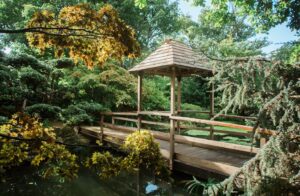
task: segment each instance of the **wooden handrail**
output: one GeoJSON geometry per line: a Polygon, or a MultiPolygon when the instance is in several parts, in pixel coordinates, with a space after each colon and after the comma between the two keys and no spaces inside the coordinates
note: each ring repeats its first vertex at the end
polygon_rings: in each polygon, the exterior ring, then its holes
{"type": "Polygon", "coordinates": [[[138,113],[136,112],[102,112],[99,114],[103,115],[107,115],[114,116],[112,115],[121,116],[138,116],[138,113]]]}
{"type": "MultiPolygon", "coordinates": [[[[143,111],[137,112],[133,111],[135,112],[102,112],[99,114],[104,115],[108,115],[125,116],[138,116],[139,114],[142,115],[148,115],[165,116],[170,116],[170,112],[168,111],[143,111]]],[[[219,118],[217,117],[231,118],[242,119],[253,120],[257,120],[257,118],[255,117],[240,116],[236,115],[221,114],[216,117],[219,118]]],[[[201,113],[208,114],[211,112],[206,111],[190,110],[179,110],[178,113],[201,113]]]]}
{"type": "MultiPolygon", "coordinates": [[[[142,120],[141,122],[144,124],[157,125],[162,126],[169,127],[169,123],[165,123],[152,121],[142,120]]],[[[115,120],[118,120],[132,122],[139,122],[137,121],[139,120],[130,118],[122,117],[114,117],[115,120]]]]}
{"type": "MultiPolygon", "coordinates": [[[[218,117],[216,118],[220,117],[229,118],[242,119],[252,120],[254,121],[258,119],[255,117],[241,116],[237,115],[221,114],[220,114],[216,116],[218,117]]],[[[208,111],[191,110],[190,110],[180,110],[176,112],[181,113],[197,113],[210,114],[210,112],[208,111]]]]}
{"type": "MultiPolygon", "coordinates": [[[[248,131],[244,133],[231,131],[224,130],[214,129],[214,132],[217,133],[223,133],[235,136],[241,136],[250,137],[251,135],[248,131]]],[[[152,121],[142,120],[142,124],[154,125],[159,126],[170,127],[170,125],[169,123],[165,123],[152,121]]],[[[198,127],[188,126],[184,125],[180,125],[180,128],[183,129],[191,129],[205,131],[211,131],[211,129],[210,128],[198,127]]],[[[114,120],[118,120],[130,122],[133,122],[137,123],[138,121],[139,120],[130,118],[122,117],[114,117],[114,120]]]]}
{"type": "Polygon", "coordinates": [[[121,116],[130,116],[147,115],[151,115],[162,116],[166,116],[166,117],[170,116],[170,112],[168,111],[142,111],[138,112],[101,112],[100,115],[107,115],[114,116],[112,115],[121,116]]]}
{"type": "Polygon", "coordinates": [[[138,114],[145,115],[149,115],[160,116],[164,116],[169,117],[170,116],[170,112],[168,111],[141,111],[139,112],[138,113],[138,114]]]}
{"type": "MultiPolygon", "coordinates": [[[[174,116],[170,116],[170,119],[181,121],[192,122],[205,124],[219,126],[227,127],[232,128],[243,129],[241,130],[252,131],[253,129],[253,127],[244,125],[240,125],[231,123],[227,123],[218,121],[208,120],[193,118],[186,117],[174,116]]],[[[276,132],[272,130],[263,129],[259,129],[260,133],[271,135],[277,134],[276,133],[276,132]]]]}
{"type": "Polygon", "coordinates": [[[114,117],[115,120],[118,120],[132,122],[136,122],[139,120],[130,118],[122,117],[114,117]]]}
{"type": "Polygon", "coordinates": [[[231,115],[223,114],[219,114],[218,117],[231,118],[241,119],[246,120],[244,119],[256,121],[258,119],[255,117],[249,117],[245,116],[231,115]]]}
{"type": "MultiPolygon", "coordinates": [[[[192,122],[205,124],[210,125],[220,126],[232,128],[236,128],[244,130],[250,133],[253,129],[253,127],[249,126],[223,122],[211,120],[200,119],[187,117],[175,116],[170,116],[170,113],[165,111],[142,111],[140,112],[102,112],[101,115],[120,116],[129,116],[148,115],[165,116],[170,118],[171,119],[175,120],[180,121],[192,122]]],[[[142,120],[142,123],[145,124],[159,125],[162,126],[169,127],[169,123],[163,123],[151,121],[142,120]]],[[[259,133],[267,135],[273,135],[277,132],[276,131],[265,129],[261,129],[260,128],[259,133]]],[[[121,120],[133,122],[137,122],[137,120],[135,119],[126,118],[122,117],[114,117],[114,119],[119,120],[121,120]]],[[[222,130],[214,130],[215,132],[224,133],[226,132],[222,130]]],[[[229,131],[231,135],[245,135],[243,134],[236,134],[232,133],[229,131]]],[[[228,115],[230,116],[228,117],[242,117],[240,116],[228,115]]],[[[180,128],[188,129],[187,128],[186,126],[180,126],[180,128]]],[[[255,117],[244,117],[249,119],[251,118],[255,119],[253,118],[255,117]]],[[[229,116],[227,115],[219,115],[222,116],[229,116]]],[[[197,128],[195,129],[199,129],[201,128],[197,128]]],[[[192,128],[194,127],[189,127],[192,128]]]]}
{"type": "Polygon", "coordinates": [[[178,113],[199,113],[210,114],[210,112],[208,111],[192,110],[178,110],[178,113]]]}

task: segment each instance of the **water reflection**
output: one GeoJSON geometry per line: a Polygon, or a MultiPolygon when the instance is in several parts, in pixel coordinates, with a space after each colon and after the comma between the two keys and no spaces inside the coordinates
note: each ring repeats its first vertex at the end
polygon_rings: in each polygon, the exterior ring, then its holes
{"type": "Polygon", "coordinates": [[[44,179],[39,176],[34,168],[28,167],[23,168],[18,168],[7,172],[3,182],[0,183],[0,195],[29,195],[33,196],[37,195],[58,196],[62,195],[63,196],[111,196],[152,195],[189,195],[184,191],[183,187],[173,185],[169,182],[154,178],[153,176],[140,172],[140,175],[136,174],[121,173],[119,176],[106,180],[101,180],[89,170],[85,169],[80,169],[78,178],[69,182],[60,182],[56,179],[44,179]]]}

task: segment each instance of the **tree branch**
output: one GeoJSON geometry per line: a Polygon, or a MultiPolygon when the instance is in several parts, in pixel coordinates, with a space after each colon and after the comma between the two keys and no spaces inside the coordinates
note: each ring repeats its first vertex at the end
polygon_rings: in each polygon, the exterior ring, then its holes
{"type": "MultiPolygon", "coordinates": [[[[251,60],[249,59],[254,57],[247,57],[231,58],[222,58],[214,57],[209,55],[204,51],[199,49],[196,51],[198,51],[204,55],[206,57],[211,60],[216,61],[225,62],[236,61],[238,61],[236,62],[241,61],[245,62],[251,60]]],[[[271,60],[266,59],[268,58],[260,57],[255,57],[254,60],[258,61],[271,62],[271,60]]]]}
{"type": "MultiPolygon", "coordinates": [[[[49,142],[49,140],[38,138],[30,138],[14,137],[10,136],[6,134],[0,133],[0,137],[4,138],[9,139],[15,140],[28,142],[39,141],[49,142]]],[[[93,145],[77,144],[70,144],[55,140],[54,143],[66,146],[73,147],[82,147],[97,148],[102,147],[100,148],[111,149],[113,148],[106,146],[93,145]]]]}
{"type": "Polygon", "coordinates": [[[76,36],[91,37],[93,38],[98,37],[102,37],[104,36],[108,37],[112,37],[112,35],[108,34],[101,34],[92,30],[85,29],[81,28],[59,27],[32,27],[32,28],[12,29],[0,29],[0,33],[9,34],[31,33],[40,33],[48,35],[57,36],[76,36]],[[50,30],[57,30],[64,31],[62,30],[70,31],[67,33],[55,33],[48,31],[50,30]]]}

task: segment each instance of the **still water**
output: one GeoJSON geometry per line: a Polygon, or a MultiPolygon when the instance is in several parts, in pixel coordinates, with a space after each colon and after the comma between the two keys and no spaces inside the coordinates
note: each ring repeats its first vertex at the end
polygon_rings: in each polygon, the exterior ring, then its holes
{"type": "MultiPolygon", "coordinates": [[[[186,176],[182,174],[178,174],[174,175],[167,180],[158,179],[144,171],[143,173],[141,170],[140,175],[122,172],[119,176],[104,180],[101,180],[93,171],[83,167],[80,168],[77,178],[71,181],[66,181],[62,182],[57,179],[44,179],[38,174],[38,170],[30,166],[25,166],[12,169],[6,172],[2,178],[0,172],[0,196],[61,196],[127,196],[148,195],[152,196],[157,195],[171,195],[182,196],[189,195],[185,187],[185,180],[191,180],[193,176],[186,176]]],[[[79,148],[70,149],[72,152],[78,155],[81,161],[88,156],[95,150],[101,150],[99,149],[79,148]]],[[[83,141],[86,139],[81,137],[68,141],[64,141],[67,143],[74,143],[74,141],[89,142],[89,140],[83,141]]],[[[112,153],[118,154],[118,151],[112,151],[112,153]]],[[[65,135],[64,138],[68,138],[65,135]]]]}
{"type": "Polygon", "coordinates": [[[178,179],[178,176],[171,180],[162,181],[141,173],[139,179],[136,174],[121,173],[119,176],[104,180],[99,179],[92,171],[83,168],[79,170],[78,178],[72,181],[64,182],[59,182],[58,180],[50,179],[44,179],[40,177],[33,168],[25,167],[8,171],[10,172],[6,174],[5,181],[0,182],[0,195],[3,196],[9,195],[14,196],[22,195],[23,196],[27,195],[34,196],[89,196],[116,196],[159,195],[176,195],[178,196],[189,195],[184,187],[183,179],[178,179]]]}

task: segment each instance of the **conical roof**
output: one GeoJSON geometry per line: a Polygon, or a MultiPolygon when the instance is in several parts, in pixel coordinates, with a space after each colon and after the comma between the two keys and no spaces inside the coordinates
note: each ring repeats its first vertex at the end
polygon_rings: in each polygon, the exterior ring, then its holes
{"type": "Polygon", "coordinates": [[[133,67],[129,72],[134,73],[143,73],[155,75],[171,75],[173,67],[175,67],[176,76],[188,76],[194,74],[205,76],[212,74],[212,69],[213,68],[209,67],[207,58],[203,57],[192,50],[192,48],[180,42],[173,40],[166,40],[163,44],[140,63],[133,67]]]}

